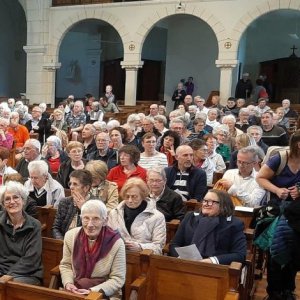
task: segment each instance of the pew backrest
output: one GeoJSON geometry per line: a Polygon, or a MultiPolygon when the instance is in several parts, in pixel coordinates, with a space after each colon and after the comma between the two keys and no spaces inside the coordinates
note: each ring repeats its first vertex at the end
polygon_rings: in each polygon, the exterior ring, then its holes
{"type": "Polygon", "coordinates": [[[139,289],[138,285],[140,281],[141,277],[132,284],[132,292],[137,292],[137,299],[157,300],[166,299],[207,300],[222,300],[226,298],[231,299],[238,299],[239,280],[241,272],[241,263],[233,263],[229,266],[210,264],[157,255],[150,255],[150,260],[148,272],[144,279],[145,288],[139,289]],[[230,291],[233,294],[230,296],[230,291]]]}
{"type": "Polygon", "coordinates": [[[42,240],[42,259],[44,275],[43,278],[43,285],[46,287],[50,286],[49,285],[51,280],[51,276],[50,271],[59,264],[62,258],[63,254],[63,241],[50,238],[43,237],[42,240]]]}

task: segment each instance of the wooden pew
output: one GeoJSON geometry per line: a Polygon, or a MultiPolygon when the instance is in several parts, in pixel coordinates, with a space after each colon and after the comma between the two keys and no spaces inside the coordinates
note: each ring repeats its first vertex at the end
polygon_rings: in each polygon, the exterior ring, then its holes
{"type": "Polygon", "coordinates": [[[34,300],[60,300],[69,299],[76,300],[80,299],[93,300],[97,300],[104,299],[101,293],[93,292],[86,296],[74,294],[66,291],[56,290],[51,289],[43,287],[36,286],[15,282],[14,282],[12,277],[5,275],[0,278],[0,300],[29,300],[27,299],[34,300]]]}
{"type": "Polygon", "coordinates": [[[51,270],[59,264],[62,258],[63,254],[63,241],[50,238],[43,237],[42,240],[42,259],[44,275],[43,278],[43,284],[46,288],[50,286],[51,276],[51,270]]]}
{"type": "Polygon", "coordinates": [[[42,236],[45,237],[51,238],[52,236],[52,228],[54,221],[56,215],[57,209],[52,207],[51,205],[47,205],[42,207],[37,207],[37,218],[40,222],[42,226],[42,236]]]}
{"type": "Polygon", "coordinates": [[[136,299],[158,300],[167,299],[177,300],[182,299],[189,300],[208,300],[239,299],[238,287],[241,270],[241,264],[233,262],[230,266],[210,264],[157,255],[150,255],[150,260],[148,273],[139,277],[131,286],[131,293],[132,297],[136,296],[136,299]]]}
{"type": "MultiPolygon", "coordinates": [[[[126,300],[130,298],[130,291],[132,282],[138,278],[138,277],[147,272],[149,264],[150,255],[152,252],[152,250],[144,250],[139,252],[126,251],[126,277],[125,284],[123,290],[124,295],[126,300]]],[[[52,276],[49,288],[50,287],[56,289],[62,286],[60,274],[59,270],[59,266],[57,266],[50,271],[52,276]]]]}

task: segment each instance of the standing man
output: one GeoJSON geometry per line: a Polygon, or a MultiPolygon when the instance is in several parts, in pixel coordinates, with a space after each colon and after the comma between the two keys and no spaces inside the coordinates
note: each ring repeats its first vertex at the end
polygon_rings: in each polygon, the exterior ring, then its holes
{"type": "Polygon", "coordinates": [[[236,86],[235,94],[235,98],[242,98],[247,100],[250,96],[252,92],[253,88],[253,86],[251,81],[249,78],[249,73],[245,73],[242,75],[242,79],[239,80],[236,86]]]}
{"type": "Polygon", "coordinates": [[[197,201],[201,201],[206,193],[207,191],[207,179],[206,174],[204,171],[193,166],[193,150],[190,146],[186,145],[180,145],[176,150],[176,158],[177,162],[171,167],[166,168],[167,186],[176,192],[181,196],[184,201],[191,199],[197,199],[197,201]]]}

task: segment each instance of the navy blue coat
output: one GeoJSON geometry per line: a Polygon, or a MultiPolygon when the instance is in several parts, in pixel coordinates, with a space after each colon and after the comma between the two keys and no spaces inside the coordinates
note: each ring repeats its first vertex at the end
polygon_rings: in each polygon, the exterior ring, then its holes
{"type": "MultiPolygon", "coordinates": [[[[225,217],[219,217],[219,224],[214,228],[215,252],[212,256],[216,257],[220,264],[229,265],[232,261],[244,263],[247,249],[246,238],[244,232],[244,225],[242,221],[235,217],[230,217],[230,220],[225,217]]],[[[178,256],[175,247],[181,247],[191,245],[195,231],[198,225],[199,219],[203,217],[202,215],[192,212],[187,214],[178,229],[175,236],[170,245],[170,255],[176,257],[178,256]]]]}
{"type": "MultiPolygon", "coordinates": [[[[200,202],[202,200],[207,191],[207,179],[205,171],[201,169],[194,167],[192,167],[187,171],[189,174],[187,182],[187,189],[189,193],[189,199],[196,199],[200,202]]],[[[171,166],[173,167],[169,167],[165,168],[167,180],[167,186],[171,189],[174,184],[176,179],[176,175],[179,170],[178,170],[177,166],[171,166]]]]}

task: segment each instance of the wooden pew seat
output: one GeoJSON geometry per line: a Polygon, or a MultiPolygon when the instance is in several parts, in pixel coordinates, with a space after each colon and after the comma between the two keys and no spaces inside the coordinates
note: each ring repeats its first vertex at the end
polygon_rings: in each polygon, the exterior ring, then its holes
{"type": "Polygon", "coordinates": [[[194,261],[182,260],[177,258],[155,255],[150,255],[150,260],[148,273],[139,277],[131,286],[131,294],[136,296],[136,299],[158,300],[167,299],[178,300],[176,299],[194,300],[239,299],[239,295],[238,290],[241,271],[241,264],[235,262],[228,266],[203,263],[194,261]]]}

